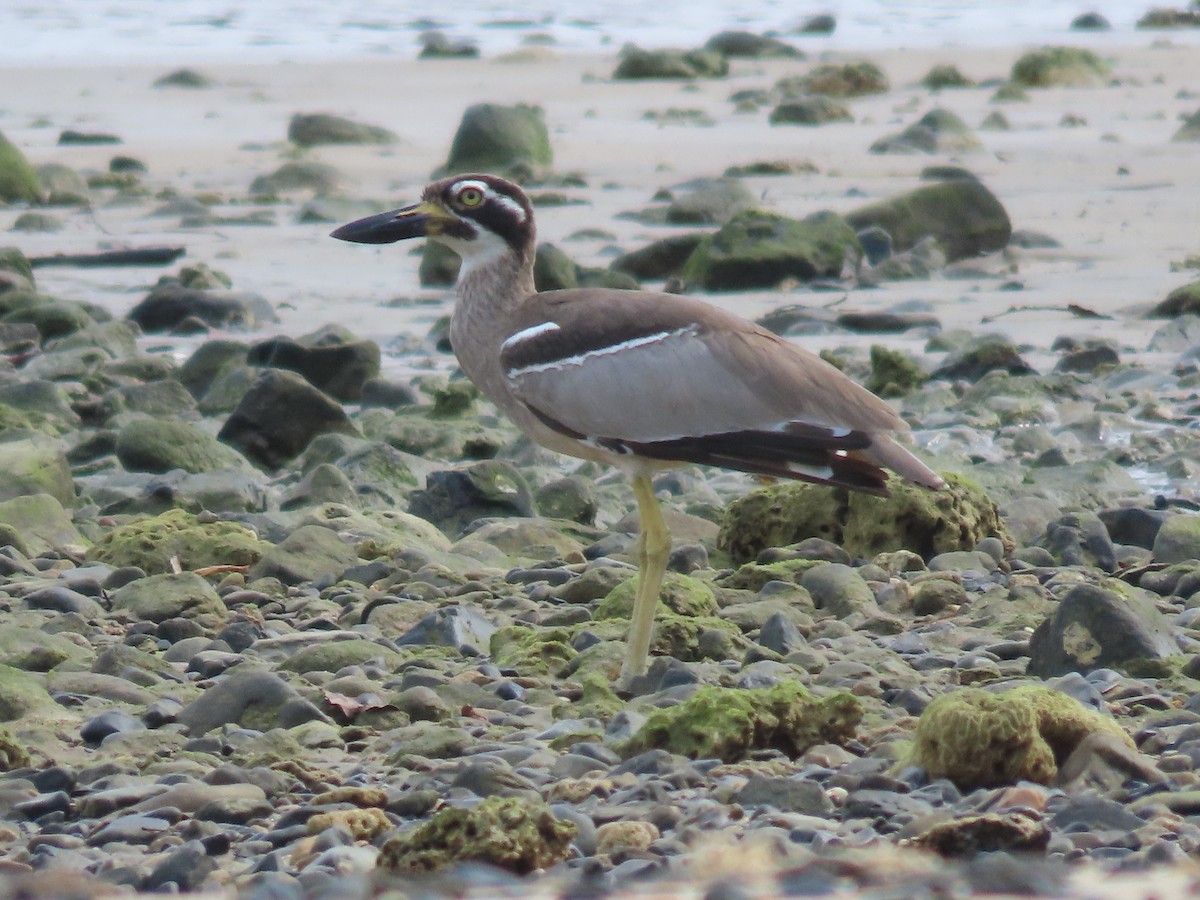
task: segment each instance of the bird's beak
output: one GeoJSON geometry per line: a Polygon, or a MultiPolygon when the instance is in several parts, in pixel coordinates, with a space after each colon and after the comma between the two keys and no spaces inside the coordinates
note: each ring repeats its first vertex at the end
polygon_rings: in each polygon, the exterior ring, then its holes
{"type": "Polygon", "coordinates": [[[384,244],[412,238],[441,234],[442,224],[451,218],[440,206],[426,201],[354,221],[340,227],[331,233],[330,237],[350,242],[369,244],[384,244]]]}

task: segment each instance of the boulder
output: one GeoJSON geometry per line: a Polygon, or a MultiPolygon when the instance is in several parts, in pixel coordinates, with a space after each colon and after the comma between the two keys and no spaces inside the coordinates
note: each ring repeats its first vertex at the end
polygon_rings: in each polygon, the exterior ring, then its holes
{"type": "Polygon", "coordinates": [[[71,517],[56,498],[48,494],[31,494],[0,501],[0,544],[11,543],[4,535],[11,534],[19,541],[19,549],[28,556],[37,556],[52,550],[76,554],[85,546],[85,541],[73,523],[71,517]]]}
{"type": "Polygon", "coordinates": [[[784,101],[777,105],[768,116],[771,125],[783,125],[788,124],[812,126],[841,121],[853,121],[853,117],[846,106],[821,93],[810,96],[784,101]]]}
{"type": "Polygon", "coordinates": [[[343,179],[341,173],[331,165],[310,160],[286,162],[272,172],[262,175],[256,176],[249,187],[249,194],[257,196],[269,196],[304,191],[311,191],[317,193],[333,193],[342,187],[343,179]]]}
{"type": "Polygon", "coordinates": [[[896,251],[910,250],[924,237],[933,236],[945,252],[948,260],[953,261],[996,251],[1006,246],[1012,231],[1008,214],[998,199],[981,182],[961,179],[936,183],[859,208],[846,215],[845,219],[855,232],[874,226],[882,227],[891,237],[896,251]]]}
{"type": "Polygon", "coordinates": [[[1073,31],[1107,31],[1111,30],[1111,24],[1107,18],[1101,14],[1096,12],[1087,12],[1076,16],[1071,22],[1069,28],[1073,31]]]}
{"type": "Polygon", "coordinates": [[[1148,313],[1148,317],[1161,318],[1173,318],[1189,315],[1200,315],[1200,279],[1174,289],[1148,313]]]}
{"type": "Polygon", "coordinates": [[[1044,678],[1075,672],[1085,673],[1101,668],[1126,668],[1133,674],[1143,671],[1147,663],[1180,654],[1170,625],[1156,608],[1151,593],[1111,580],[1104,585],[1081,584],[1071,590],[1060,602],[1055,612],[1035,630],[1030,640],[1029,674],[1044,678]]]}
{"type": "Polygon", "coordinates": [[[1025,53],[1014,64],[1011,71],[1011,82],[1027,87],[1095,87],[1103,85],[1109,73],[1109,67],[1093,52],[1083,48],[1059,46],[1050,46],[1025,53]]]}
{"type": "Polygon", "coordinates": [[[280,543],[268,549],[246,575],[249,580],[267,577],[277,578],[285,584],[291,585],[320,579],[337,580],[345,570],[359,562],[357,550],[335,531],[322,525],[301,525],[280,543]]]}
{"type": "Polygon", "coordinates": [[[250,366],[284,369],[300,374],[311,384],[335,399],[345,402],[357,402],[361,399],[363,384],[380,373],[380,348],[373,340],[354,340],[338,334],[328,334],[298,341],[285,337],[277,337],[251,345],[246,354],[246,361],[250,366]]]}
{"type": "Polygon", "coordinates": [[[797,48],[775,37],[755,34],[751,32],[729,30],[713,35],[705,44],[705,49],[717,52],[729,57],[756,58],[786,58],[795,59],[803,57],[803,53],[797,48]]]}
{"type": "Polygon", "coordinates": [[[684,51],[664,49],[644,50],[633,45],[628,45],[621,50],[620,61],[612,77],[619,80],[664,79],[686,79],[723,77],[728,74],[729,68],[728,60],[724,54],[709,50],[684,51]]]}
{"type": "Polygon", "coordinates": [[[1200,142],[1200,109],[1186,117],[1182,126],[1177,130],[1170,140],[1176,142],[1200,142]]]}
{"type": "Polygon", "coordinates": [[[87,206],[90,202],[88,185],[82,176],[72,168],[60,163],[47,163],[34,167],[38,180],[46,197],[45,201],[48,205],[59,206],[87,206]]]}
{"type": "Polygon", "coordinates": [[[678,274],[688,259],[705,237],[702,232],[667,237],[616,258],[610,265],[616,271],[627,274],[640,280],[664,280],[678,274]]]}
{"type": "Polygon", "coordinates": [[[454,136],[448,160],[439,172],[446,174],[477,171],[493,172],[520,179],[548,171],[553,163],[553,155],[542,107],[524,104],[509,106],[491,103],[482,103],[467,107],[454,136]]]}
{"type": "Polygon", "coordinates": [[[34,169],[27,160],[22,152],[0,133],[0,201],[8,203],[37,203],[42,195],[42,189],[34,169]]]}
{"type": "Polygon", "coordinates": [[[1138,21],[1136,27],[1140,29],[1156,29],[1189,28],[1200,27],[1200,9],[1153,8],[1144,14],[1138,21]]]}
{"type": "Polygon", "coordinates": [[[1182,512],[1164,519],[1153,540],[1153,554],[1156,561],[1169,564],[1178,563],[1190,560],[1200,560],[1200,515],[1182,512]]]}
{"type": "Polygon", "coordinates": [[[907,549],[927,558],[946,551],[971,549],[988,536],[1007,537],[994,502],[979,487],[958,475],[948,474],[946,490],[932,491],[893,478],[889,483],[890,497],[883,498],[826,486],[794,482],[778,484],[753,491],[728,505],[718,538],[718,547],[729,553],[736,564],[752,561],[769,548],[787,546],[815,536],[842,546],[852,556],[870,559],[881,552],[907,549]]]}
{"type": "Polygon", "coordinates": [[[1013,375],[1023,375],[1036,374],[1020,355],[1018,348],[1000,334],[986,334],[970,340],[966,346],[948,355],[940,366],[931,374],[930,378],[978,382],[991,371],[1001,371],[1013,375]]]}
{"type": "Polygon", "coordinates": [[[193,572],[152,575],[132,581],[115,591],[110,597],[113,613],[126,613],[135,621],[163,622],[168,619],[210,617],[222,622],[228,613],[223,601],[203,577],[193,572]]]}
{"type": "Polygon", "coordinates": [[[332,431],[354,434],[356,430],[340,404],[296,374],[285,370],[266,369],[256,378],[220,430],[218,439],[233,446],[258,466],[267,470],[276,469],[302,452],[316,435],[332,431]]]}
{"type": "Polygon", "coordinates": [[[116,455],[122,466],[128,471],[162,473],[175,469],[193,473],[240,469],[246,464],[238,453],[198,426],[189,423],[157,418],[138,418],[130,421],[119,430],[116,442],[116,455]]]}
{"type": "Polygon", "coordinates": [[[954,64],[940,64],[932,67],[920,81],[921,85],[933,91],[947,89],[973,87],[976,82],[966,76],[954,64]]]}
{"type": "Polygon", "coordinates": [[[267,302],[256,295],[227,291],[190,288],[170,280],[164,280],[154,287],[145,298],[130,311],[127,317],[147,333],[169,332],[179,326],[186,320],[197,320],[207,326],[218,328],[249,328],[276,321],[275,314],[267,302]]]}
{"type": "Polygon", "coordinates": [[[413,492],[410,499],[409,512],[434,524],[448,535],[455,536],[476,519],[497,517],[530,516],[535,514],[530,486],[514,464],[500,460],[486,460],[463,467],[432,472],[427,476],[425,489],[413,492]]]}
{"type": "Polygon", "coordinates": [[[339,116],[327,114],[295,114],[289,123],[287,139],[301,147],[346,144],[386,145],[398,143],[399,137],[386,128],[357,122],[339,116]]]}
{"type": "Polygon", "coordinates": [[[0,443],[0,501],[37,494],[48,494],[66,509],[73,509],[76,504],[76,493],[69,463],[60,444],[44,436],[10,431],[0,443]]]}
{"type": "Polygon", "coordinates": [[[214,79],[191,68],[180,68],[172,71],[156,79],[153,83],[154,88],[174,88],[200,89],[214,87],[217,83],[214,79]]]}
{"type": "Polygon", "coordinates": [[[869,152],[877,154],[905,154],[928,153],[958,154],[979,151],[983,146],[982,142],[956,114],[946,109],[934,109],[899,133],[883,137],[872,144],[869,152]]]}
{"type": "Polygon", "coordinates": [[[195,515],[180,509],[173,509],[159,515],[139,519],[116,527],[96,541],[87,551],[86,560],[106,564],[115,568],[136,567],[152,574],[170,573],[174,563],[185,569],[196,569],[214,565],[253,565],[270,545],[259,540],[254,533],[239,523],[220,521],[199,521],[195,515]]]}
{"type": "Polygon", "coordinates": [[[845,97],[855,97],[888,92],[891,84],[885,73],[875,63],[865,62],[820,65],[804,75],[787,77],[778,81],[774,87],[774,93],[787,97],[810,94],[845,97]]]}
{"type": "Polygon", "coordinates": [[[838,278],[847,264],[858,260],[861,250],[853,229],[846,220],[830,212],[817,212],[800,221],[760,210],[748,210],[735,216],[714,234],[705,237],[683,266],[682,277],[689,285],[702,290],[719,291],[773,288],[786,279],[838,278]]]}

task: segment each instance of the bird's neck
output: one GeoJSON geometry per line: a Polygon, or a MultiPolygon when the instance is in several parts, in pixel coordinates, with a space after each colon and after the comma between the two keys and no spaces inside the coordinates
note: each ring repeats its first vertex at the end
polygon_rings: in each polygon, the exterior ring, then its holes
{"type": "Polygon", "coordinates": [[[491,399],[499,403],[505,393],[501,368],[499,343],[508,335],[511,325],[519,316],[522,305],[535,291],[533,272],[533,251],[521,253],[509,251],[486,257],[465,258],[457,283],[457,302],[451,319],[450,336],[454,351],[464,372],[491,399]]]}
{"type": "Polygon", "coordinates": [[[498,322],[512,317],[528,297],[536,291],[533,274],[533,251],[517,252],[510,249],[503,253],[473,258],[465,258],[457,282],[457,304],[454,317],[463,317],[473,322],[498,322]]]}

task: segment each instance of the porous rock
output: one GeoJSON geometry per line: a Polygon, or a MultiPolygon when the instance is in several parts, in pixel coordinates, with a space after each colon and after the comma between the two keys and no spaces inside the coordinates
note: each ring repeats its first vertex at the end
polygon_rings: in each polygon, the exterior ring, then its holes
{"type": "Polygon", "coordinates": [[[979,688],[967,688],[935,699],[921,714],[909,760],[924,769],[931,779],[946,777],[962,790],[1007,785],[1022,780],[1048,785],[1056,778],[1058,763],[1065,760],[1088,734],[1106,730],[1132,747],[1132,740],[1113,720],[1087,708],[1068,695],[1045,687],[1028,685],[997,693],[979,688]]]}
{"type": "Polygon", "coordinates": [[[173,560],[184,569],[194,569],[214,565],[253,565],[269,546],[244,526],[235,522],[212,521],[200,522],[194,514],[181,509],[173,509],[156,516],[145,518],[118,526],[104,535],[88,549],[86,557],[89,561],[105,563],[114,567],[135,566],[150,574],[162,574],[172,571],[173,560]]]}

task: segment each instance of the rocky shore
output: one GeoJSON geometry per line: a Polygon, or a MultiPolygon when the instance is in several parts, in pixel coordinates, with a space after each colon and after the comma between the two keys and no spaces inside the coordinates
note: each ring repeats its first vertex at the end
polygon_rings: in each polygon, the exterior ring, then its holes
{"type": "Polygon", "coordinates": [[[1174,896],[1200,882],[1200,306],[1195,53],[1161,37],[1102,55],[1077,47],[806,56],[786,40],[728,33],[685,53],[629,49],[605,58],[563,58],[540,46],[492,60],[436,50],[417,62],[218,69],[0,70],[11,90],[0,120],[0,896],[88,897],[176,891],[239,898],[667,896],[1174,896]],[[533,447],[457,374],[445,331],[456,261],[432,252],[351,248],[326,238],[332,225],[414,199],[431,173],[475,169],[521,178],[539,211],[541,289],[587,284],[692,291],[818,351],[902,410],[921,454],[949,480],[943,493],[898,486],[888,500],[689,467],[656,478],[675,542],[648,675],[615,690],[634,584],[632,497],[619,475],[533,447]]]}

